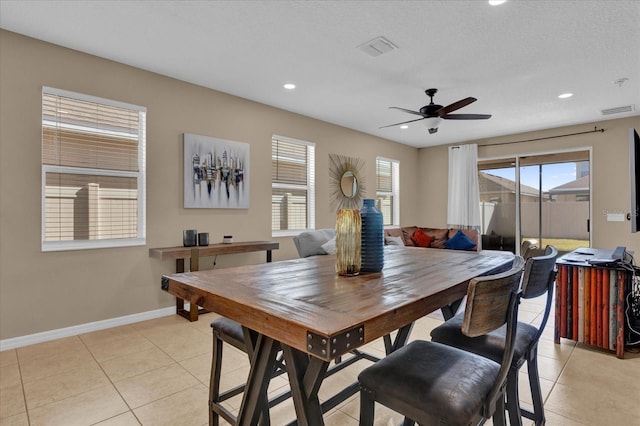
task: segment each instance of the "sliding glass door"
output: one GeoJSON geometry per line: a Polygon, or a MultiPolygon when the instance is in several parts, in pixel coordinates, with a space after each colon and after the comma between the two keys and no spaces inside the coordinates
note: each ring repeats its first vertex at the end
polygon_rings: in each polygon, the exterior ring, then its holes
{"type": "Polygon", "coordinates": [[[516,174],[516,158],[511,158],[492,161],[483,161],[478,163],[479,173],[479,181],[482,243],[482,248],[490,250],[503,250],[515,252],[516,240],[516,232],[518,221],[517,207],[516,174]]]}
{"type": "Polygon", "coordinates": [[[541,249],[548,244],[555,245],[562,254],[578,247],[589,247],[590,197],[590,172],[589,151],[576,151],[551,154],[533,155],[479,162],[481,204],[483,215],[483,248],[487,249],[494,248],[500,238],[500,250],[518,252],[522,241],[529,240],[541,249]]]}

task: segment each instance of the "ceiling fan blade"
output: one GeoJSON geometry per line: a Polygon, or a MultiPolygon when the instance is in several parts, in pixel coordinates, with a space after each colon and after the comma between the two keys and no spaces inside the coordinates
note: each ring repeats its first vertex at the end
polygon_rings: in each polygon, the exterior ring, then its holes
{"type": "Polygon", "coordinates": [[[488,114],[449,114],[441,116],[442,119],[465,120],[469,120],[488,119],[492,117],[492,115],[488,114]]]}
{"type": "Polygon", "coordinates": [[[402,122],[393,124],[380,127],[379,127],[380,129],[405,124],[417,121],[423,120],[426,117],[423,117],[418,119],[402,122]]]}
{"type": "Polygon", "coordinates": [[[396,109],[409,113],[422,116],[423,118],[424,116],[424,114],[420,113],[420,112],[407,109],[398,107],[388,107],[391,109],[396,109]]]}
{"type": "Polygon", "coordinates": [[[478,99],[472,97],[468,97],[441,108],[437,112],[437,114],[442,117],[442,116],[459,109],[472,103],[478,99]]]}

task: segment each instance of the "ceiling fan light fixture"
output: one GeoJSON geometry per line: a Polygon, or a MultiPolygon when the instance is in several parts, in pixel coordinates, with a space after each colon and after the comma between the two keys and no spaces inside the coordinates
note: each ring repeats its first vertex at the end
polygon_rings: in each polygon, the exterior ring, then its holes
{"type": "Polygon", "coordinates": [[[442,120],[440,117],[428,117],[423,120],[424,125],[429,129],[429,133],[435,133],[435,131],[437,131],[439,125],[442,120]]]}

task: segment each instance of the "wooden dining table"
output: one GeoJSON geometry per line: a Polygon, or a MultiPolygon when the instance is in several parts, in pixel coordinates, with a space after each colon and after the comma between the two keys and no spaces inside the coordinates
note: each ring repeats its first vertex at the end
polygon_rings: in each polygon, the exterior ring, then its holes
{"type": "Polygon", "coordinates": [[[335,271],[335,256],[331,255],[220,269],[166,275],[162,277],[161,288],[171,294],[243,324],[251,358],[251,367],[237,421],[239,425],[256,425],[266,402],[265,396],[278,351],[283,352],[298,424],[323,425],[323,408],[317,394],[331,361],[383,336],[388,353],[405,344],[412,322],[438,309],[460,300],[465,296],[468,283],[472,278],[503,271],[511,267],[513,256],[510,252],[482,251],[478,252],[387,246],[384,253],[384,269],[377,273],[364,273],[350,277],[338,276],[335,271]],[[394,342],[389,341],[389,334],[400,329],[394,342]]]}

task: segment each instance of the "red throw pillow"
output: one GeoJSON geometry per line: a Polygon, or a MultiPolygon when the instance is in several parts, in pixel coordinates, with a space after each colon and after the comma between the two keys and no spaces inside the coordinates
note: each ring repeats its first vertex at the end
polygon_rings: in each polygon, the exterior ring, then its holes
{"type": "Polygon", "coordinates": [[[413,241],[420,247],[430,247],[431,241],[432,243],[433,238],[425,233],[423,231],[421,228],[418,228],[412,237],[413,241]]]}

